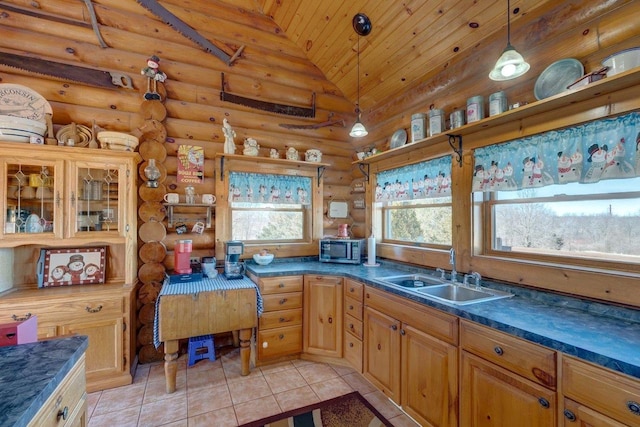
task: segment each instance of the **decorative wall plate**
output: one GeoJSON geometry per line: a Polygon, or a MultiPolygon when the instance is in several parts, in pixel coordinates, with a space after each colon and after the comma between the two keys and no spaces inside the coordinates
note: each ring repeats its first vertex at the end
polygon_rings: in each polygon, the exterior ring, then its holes
{"type": "Polygon", "coordinates": [[[51,106],[44,97],[39,94],[28,87],[16,84],[0,84],[0,115],[7,115],[25,118],[42,122],[46,122],[46,114],[52,114],[52,110],[51,106]]]}
{"type": "Polygon", "coordinates": [[[406,144],[407,140],[407,133],[405,129],[400,129],[396,131],[395,131],[391,138],[390,145],[391,149],[400,147],[406,144]]]}

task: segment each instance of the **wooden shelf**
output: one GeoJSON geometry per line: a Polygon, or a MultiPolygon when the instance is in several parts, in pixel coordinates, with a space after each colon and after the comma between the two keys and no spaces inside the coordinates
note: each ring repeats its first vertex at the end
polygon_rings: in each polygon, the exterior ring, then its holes
{"type": "Polygon", "coordinates": [[[558,110],[580,102],[635,86],[640,85],[640,69],[636,68],[589,84],[580,88],[567,90],[551,97],[528,104],[506,112],[477,121],[443,133],[439,134],[383,152],[374,155],[361,160],[354,161],[352,164],[366,165],[378,162],[416,149],[439,144],[448,144],[449,135],[459,135],[463,137],[480,131],[487,130],[511,122],[554,110],[558,110]]]}
{"type": "Polygon", "coordinates": [[[166,203],[162,204],[167,208],[167,227],[172,228],[174,225],[174,207],[197,208],[206,208],[205,227],[207,228],[211,228],[212,222],[212,208],[215,208],[215,204],[209,204],[195,203],[191,204],[187,203],[166,203]]]}

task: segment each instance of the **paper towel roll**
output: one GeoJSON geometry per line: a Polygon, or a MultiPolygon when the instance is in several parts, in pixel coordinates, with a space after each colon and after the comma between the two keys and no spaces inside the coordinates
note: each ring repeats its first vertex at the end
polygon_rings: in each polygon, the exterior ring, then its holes
{"type": "Polygon", "coordinates": [[[366,262],[370,265],[375,265],[376,263],[376,244],[375,237],[372,236],[368,238],[368,262],[366,262]]]}

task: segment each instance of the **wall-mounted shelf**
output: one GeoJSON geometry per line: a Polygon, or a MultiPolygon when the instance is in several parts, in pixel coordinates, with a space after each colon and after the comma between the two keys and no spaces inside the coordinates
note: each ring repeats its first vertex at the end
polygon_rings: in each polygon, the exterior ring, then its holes
{"type": "Polygon", "coordinates": [[[172,228],[175,224],[174,218],[175,216],[174,208],[178,207],[193,208],[206,208],[205,227],[210,228],[211,227],[212,209],[216,205],[206,204],[198,204],[176,203],[166,203],[162,204],[166,207],[167,213],[167,227],[172,228]]]}
{"type": "MultiPolygon", "coordinates": [[[[560,110],[571,105],[640,85],[640,69],[635,68],[616,75],[597,81],[576,89],[567,90],[557,95],[522,106],[515,109],[468,124],[455,129],[456,138],[461,138],[465,136],[544,113],[555,110],[560,110]]],[[[386,151],[352,162],[358,166],[365,176],[368,176],[368,167],[365,173],[364,166],[403,154],[407,154],[414,150],[440,144],[448,145],[449,137],[447,133],[441,133],[436,135],[386,151]]],[[[615,111],[610,114],[621,114],[626,111],[615,111]]]]}
{"type": "Polygon", "coordinates": [[[220,158],[221,162],[220,165],[220,179],[223,180],[224,176],[225,159],[230,160],[253,161],[264,163],[285,165],[289,167],[293,166],[297,167],[312,168],[317,168],[317,178],[319,183],[326,167],[331,165],[327,163],[302,161],[298,160],[278,159],[267,157],[253,156],[230,154],[216,154],[216,158],[220,158]]]}

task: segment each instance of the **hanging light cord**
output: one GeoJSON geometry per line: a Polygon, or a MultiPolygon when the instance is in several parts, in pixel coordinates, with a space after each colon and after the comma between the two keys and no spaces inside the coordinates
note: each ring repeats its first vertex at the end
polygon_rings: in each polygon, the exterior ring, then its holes
{"type": "Polygon", "coordinates": [[[510,12],[511,14],[510,5],[510,0],[507,0],[508,5],[507,8],[508,26],[507,25],[508,31],[508,41],[507,45],[510,46],[510,12]]]}
{"type": "Polygon", "coordinates": [[[360,45],[359,43],[360,39],[360,35],[358,35],[357,46],[357,95],[356,112],[358,116],[357,119],[358,121],[360,118],[359,100],[360,86],[360,70],[359,61],[360,45]]]}

